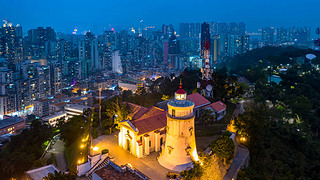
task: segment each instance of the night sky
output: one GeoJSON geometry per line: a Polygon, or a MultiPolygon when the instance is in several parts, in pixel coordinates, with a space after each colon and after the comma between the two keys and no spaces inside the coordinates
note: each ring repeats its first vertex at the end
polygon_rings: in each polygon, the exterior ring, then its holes
{"type": "Polygon", "coordinates": [[[133,27],[138,27],[140,19],[144,19],[144,26],[154,26],[159,29],[162,24],[173,24],[176,30],[179,31],[178,24],[181,22],[201,22],[205,21],[236,22],[245,22],[247,26],[248,32],[257,32],[257,29],[267,26],[281,27],[298,26],[307,26],[313,28],[320,26],[320,15],[319,11],[320,5],[320,0],[218,0],[192,0],[134,0],[68,0],[0,0],[0,19],[7,19],[15,24],[21,24],[25,34],[28,29],[40,26],[51,26],[57,31],[71,33],[76,26],[80,33],[89,30],[100,33],[104,28],[109,30],[111,26],[118,30],[133,27]]]}

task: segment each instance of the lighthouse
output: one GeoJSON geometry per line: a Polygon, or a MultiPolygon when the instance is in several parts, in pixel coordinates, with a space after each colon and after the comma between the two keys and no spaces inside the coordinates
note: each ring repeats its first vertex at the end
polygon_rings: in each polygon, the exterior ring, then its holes
{"type": "Polygon", "coordinates": [[[194,102],[190,101],[186,99],[186,92],[182,88],[182,83],[180,82],[179,89],[175,93],[175,98],[168,102],[167,124],[166,131],[166,139],[159,157],[158,162],[163,166],[168,169],[181,172],[181,171],[193,166],[193,161],[199,161],[196,147],[195,136],[194,119],[195,117],[193,111],[194,106],[194,102]]]}

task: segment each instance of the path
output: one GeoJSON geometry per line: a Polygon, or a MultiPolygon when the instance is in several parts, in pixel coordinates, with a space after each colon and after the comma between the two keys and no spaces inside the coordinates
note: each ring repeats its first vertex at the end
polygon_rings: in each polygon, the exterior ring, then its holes
{"type": "Polygon", "coordinates": [[[47,154],[51,155],[51,153],[55,155],[56,164],[59,170],[64,171],[62,172],[66,172],[67,170],[67,165],[64,154],[64,145],[63,140],[62,142],[59,138],[59,140],[57,140],[55,144],[51,146],[51,148],[49,149],[47,154]]]}
{"type": "Polygon", "coordinates": [[[239,170],[244,166],[246,166],[249,159],[249,153],[248,149],[240,145],[237,153],[229,169],[228,170],[227,174],[224,176],[224,180],[228,180],[235,179],[237,176],[239,170]]]}

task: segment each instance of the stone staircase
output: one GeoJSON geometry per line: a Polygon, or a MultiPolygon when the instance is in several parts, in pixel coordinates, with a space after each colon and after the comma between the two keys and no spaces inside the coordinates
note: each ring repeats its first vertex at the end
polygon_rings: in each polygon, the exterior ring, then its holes
{"type": "Polygon", "coordinates": [[[93,171],[100,169],[102,167],[106,166],[108,163],[110,158],[109,157],[105,157],[107,158],[102,159],[96,163],[97,164],[93,166],[86,174],[87,178],[90,180],[92,180],[92,175],[93,171]]]}

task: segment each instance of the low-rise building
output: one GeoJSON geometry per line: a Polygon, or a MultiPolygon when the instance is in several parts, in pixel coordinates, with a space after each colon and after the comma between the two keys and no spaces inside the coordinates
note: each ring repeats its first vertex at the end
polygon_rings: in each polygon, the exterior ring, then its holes
{"type": "Polygon", "coordinates": [[[68,103],[64,102],[60,102],[58,103],[50,104],[49,106],[49,110],[50,114],[52,114],[56,112],[59,112],[64,110],[64,106],[68,103]]]}
{"type": "Polygon", "coordinates": [[[125,180],[148,180],[149,178],[138,170],[137,169],[133,169],[130,165],[124,165],[120,166],[111,161],[108,161],[108,164],[105,166],[97,170],[92,173],[92,179],[95,180],[108,180],[112,179],[125,180]]]}
{"type": "Polygon", "coordinates": [[[0,120],[0,135],[9,134],[16,134],[18,130],[21,130],[25,128],[26,127],[26,123],[24,119],[20,117],[12,117],[2,120],[0,120]]]}
{"type": "Polygon", "coordinates": [[[47,116],[42,118],[41,122],[42,120],[42,122],[51,126],[55,127],[60,119],[63,119],[65,122],[68,118],[66,117],[68,117],[66,112],[62,111],[60,112],[58,112],[52,115],[47,116]]]}
{"type": "Polygon", "coordinates": [[[226,114],[226,106],[223,102],[219,101],[214,103],[213,103],[205,107],[205,109],[209,109],[214,112],[212,113],[215,115],[215,119],[216,121],[222,119],[226,114]]]}
{"type": "Polygon", "coordinates": [[[140,81],[132,79],[126,78],[128,79],[123,79],[118,82],[118,86],[124,90],[130,90],[134,93],[136,92],[138,88],[143,88],[145,86],[143,81],[140,81]]]}
{"type": "Polygon", "coordinates": [[[75,104],[68,104],[64,107],[66,114],[67,112],[67,117],[70,118],[76,115],[82,115],[86,109],[91,108],[88,106],[81,105],[75,104]]]}
{"type": "Polygon", "coordinates": [[[52,164],[38,168],[30,170],[25,172],[25,179],[30,180],[43,180],[44,177],[48,176],[49,172],[50,173],[54,174],[56,170],[58,172],[60,172],[61,171],[52,164]]]}

